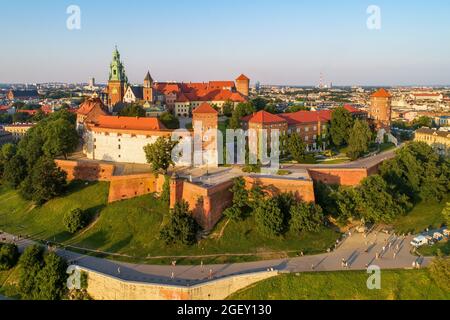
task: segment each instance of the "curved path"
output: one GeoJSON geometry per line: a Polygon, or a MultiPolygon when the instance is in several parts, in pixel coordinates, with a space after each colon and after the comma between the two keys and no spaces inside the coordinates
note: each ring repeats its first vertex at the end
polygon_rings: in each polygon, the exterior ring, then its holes
{"type": "MultiPolygon", "coordinates": [[[[212,279],[217,279],[234,275],[255,272],[265,271],[271,268],[280,272],[313,272],[347,270],[366,270],[367,265],[376,265],[383,269],[397,269],[412,268],[412,262],[419,262],[421,266],[426,266],[433,258],[420,258],[410,253],[411,247],[409,243],[413,237],[411,236],[405,238],[380,232],[372,232],[366,236],[359,234],[348,236],[338,247],[335,251],[318,255],[256,262],[198,266],[176,266],[152,265],[125,263],[108,260],[80,254],[60,249],[56,250],[57,254],[74,264],[83,267],[124,280],[161,284],[186,286],[208,282],[210,278],[210,272],[212,272],[212,279]],[[342,267],[342,259],[347,261],[349,267],[342,267]],[[376,253],[380,253],[380,259],[375,259],[376,253]],[[398,251],[395,258],[393,253],[398,251]],[[381,251],[384,246],[386,251],[381,251]],[[172,271],[174,276],[172,280],[172,271]]],[[[35,243],[31,240],[23,239],[15,242],[22,249],[35,243]]],[[[9,241],[13,241],[13,235],[2,234],[9,241]]]]}

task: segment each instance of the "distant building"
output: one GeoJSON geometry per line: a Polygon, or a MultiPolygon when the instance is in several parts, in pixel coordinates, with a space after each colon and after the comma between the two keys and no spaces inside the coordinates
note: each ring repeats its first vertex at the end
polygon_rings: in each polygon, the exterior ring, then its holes
{"type": "Polygon", "coordinates": [[[10,90],[6,95],[7,99],[12,100],[28,100],[39,99],[39,94],[37,90],[10,90]]]}
{"type": "Polygon", "coordinates": [[[446,156],[450,156],[450,131],[440,131],[433,129],[426,128],[422,128],[417,130],[416,129],[414,141],[424,142],[431,146],[439,155],[446,156]]]}
{"type": "Polygon", "coordinates": [[[35,125],[33,124],[13,124],[9,125],[4,125],[3,128],[4,130],[12,135],[13,140],[18,140],[24,136],[28,131],[30,129],[35,125]]]}
{"type": "Polygon", "coordinates": [[[99,116],[107,116],[107,109],[99,98],[92,98],[87,100],[79,106],[76,112],[77,117],[76,121],[78,131],[83,131],[86,125],[90,123],[97,123],[99,116]]]}
{"type": "Polygon", "coordinates": [[[373,121],[375,125],[378,129],[382,128],[389,132],[390,132],[390,129],[392,117],[392,95],[386,90],[382,88],[377,91],[371,95],[370,105],[369,112],[369,118],[373,121]]]}

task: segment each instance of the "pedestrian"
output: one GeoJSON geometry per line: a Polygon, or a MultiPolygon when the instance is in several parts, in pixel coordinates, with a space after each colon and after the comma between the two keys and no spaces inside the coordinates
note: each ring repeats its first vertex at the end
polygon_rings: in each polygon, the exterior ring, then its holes
{"type": "Polygon", "coordinates": [[[119,275],[121,274],[121,270],[119,266],[117,270],[117,271],[119,275]]]}
{"type": "Polygon", "coordinates": [[[399,251],[399,244],[396,245],[396,250],[399,251]]]}
{"type": "Polygon", "coordinates": [[[201,264],[201,272],[203,273],[204,264],[202,259],[201,264]]]}
{"type": "Polygon", "coordinates": [[[396,259],[397,253],[398,252],[394,252],[393,257],[394,261],[396,259]]]}
{"type": "Polygon", "coordinates": [[[300,254],[301,256],[302,258],[304,256],[304,252],[302,250],[300,254]]]}
{"type": "Polygon", "coordinates": [[[212,279],[213,275],[213,271],[211,268],[209,271],[209,279],[212,279]]]}
{"type": "Polygon", "coordinates": [[[382,248],[382,252],[385,252],[386,248],[384,245],[382,248]]]}
{"type": "Polygon", "coordinates": [[[171,273],[171,279],[173,280],[175,275],[173,271],[171,273]]]}
{"type": "Polygon", "coordinates": [[[414,270],[416,266],[416,262],[414,260],[412,263],[412,267],[414,270]]]}
{"type": "Polygon", "coordinates": [[[351,231],[349,231],[349,237],[353,236],[352,235],[351,231]]]}
{"type": "Polygon", "coordinates": [[[311,266],[311,269],[313,272],[315,267],[313,263],[311,266]]]}
{"type": "Polygon", "coordinates": [[[379,258],[379,254],[380,253],[376,252],[375,257],[376,260],[380,259],[379,258]]]}

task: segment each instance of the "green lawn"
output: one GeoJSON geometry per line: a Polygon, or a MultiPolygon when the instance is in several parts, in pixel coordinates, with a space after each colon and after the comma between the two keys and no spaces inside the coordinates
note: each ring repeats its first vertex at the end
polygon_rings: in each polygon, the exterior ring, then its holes
{"type": "Polygon", "coordinates": [[[307,233],[299,235],[289,234],[282,238],[268,239],[261,236],[254,228],[254,220],[250,218],[243,222],[229,222],[223,220],[219,223],[208,238],[191,247],[181,246],[166,246],[159,238],[159,231],[169,210],[167,206],[162,204],[151,195],[136,198],[107,205],[108,183],[88,183],[77,182],[70,185],[70,190],[66,196],[52,200],[40,208],[34,208],[29,202],[22,200],[16,192],[0,187],[0,229],[15,234],[29,235],[34,238],[53,241],[67,245],[129,256],[124,260],[154,263],[169,263],[171,258],[158,258],[162,256],[190,256],[219,255],[216,257],[179,259],[180,263],[199,263],[200,258],[206,263],[213,263],[240,261],[252,261],[260,259],[285,257],[291,255],[295,255],[302,250],[305,254],[323,252],[332,245],[340,235],[329,229],[324,229],[318,233],[307,233]],[[90,210],[91,214],[98,217],[87,229],[73,236],[65,231],[62,222],[64,213],[77,207],[90,210]],[[275,250],[277,254],[265,254],[275,250]]]}
{"type": "Polygon", "coordinates": [[[401,233],[406,233],[410,232],[415,233],[419,233],[423,231],[427,228],[439,228],[444,222],[444,217],[442,216],[442,212],[445,206],[446,202],[450,202],[450,196],[449,196],[440,203],[434,202],[423,202],[416,205],[411,212],[406,215],[399,218],[394,222],[394,226],[397,231],[401,233]]]}
{"type": "Polygon", "coordinates": [[[368,290],[366,283],[368,278],[368,274],[364,272],[342,272],[310,273],[296,275],[292,274],[280,276],[263,281],[240,291],[229,297],[229,299],[242,300],[426,300],[431,299],[442,300],[446,300],[450,299],[450,293],[438,287],[430,277],[427,270],[410,271],[402,270],[400,271],[382,271],[381,276],[381,290],[368,290]]]}

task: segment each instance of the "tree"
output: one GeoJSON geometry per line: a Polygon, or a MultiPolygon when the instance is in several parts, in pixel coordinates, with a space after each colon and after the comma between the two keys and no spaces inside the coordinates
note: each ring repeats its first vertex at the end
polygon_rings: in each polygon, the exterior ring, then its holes
{"type": "Polygon", "coordinates": [[[85,212],[79,208],[75,209],[65,213],[63,220],[63,223],[67,231],[73,234],[82,229],[87,225],[88,221],[87,216],[85,212]]]}
{"type": "Polygon", "coordinates": [[[244,179],[242,177],[234,179],[233,187],[229,190],[233,195],[233,203],[232,207],[225,210],[224,215],[230,219],[235,221],[244,220],[244,213],[245,209],[249,206],[249,194],[246,188],[244,179]]]}
{"type": "Polygon", "coordinates": [[[160,199],[163,203],[169,205],[170,203],[170,178],[167,176],[165,176],[165,180],[163,186],[162,193],[161,191],[160,199]]]}
{"type": "Polygon", "coordinates": [[[4,244],[0,243],[0,271],[3,271],[8,270],[14,267],[17,263],[19,256],[19,252],[17,246],[14,244],[4,244]]]}
{"type": "Polygon", "coordinates": [[[357,210],[357,204],[361,202],[357,189],[353,188],[344,187],[340,187],[339,191],[334,194],[335,202],[336,200],[337,214],[337,220],[343,224],[347,223],[350,218],[354,217],[359,218],[357,210]]]}
{"type": "Polygon", "coordinates": [[[306,152],[306,145],[302,138],[300,134],[296,133],[292,133],[287,140],[287,149],[290,154],[296,162],[300,163],[305,160],[306,152]]]}
{"type": "Polygon", "coordinates": [[[444,218],[444,222],[445,221],[447,226],[450,226],[450,204],[448,201],[446,204],[446,207],[443,209],[442,214],[444,218]]]}
{"type": "Polygon", "coordinates": [[[439,287],[448,292],[450,291],[450,258],[444,257],[439,250],[437,257],[431,262],[429,269],[431,277],[439,287]]]}
{"type": "Polygon", "coordinates": [[[16,155],[5,163],[3,175],[3,182],[12,188],[17,189],[21,183],[25,178],[27,174],[26,163],[22,156],[16,155]]]}
{"type": "Polygon", "coordinates": [[[154,171],[163,170],[165,173],[169,167],[174,164],[172,157],[172,152],[174,148],[178,143],[178,142],[171,141],[171,137],[159,137],[155,143],[148,145],[144,147],[144,151],[146,155],[147,162],[151,164],[154,171]]]}
{"type": "Polygon", "coordinates": [[[66,185],[67,174],[56,166],[55,162],[52,159],[43,157],[39,159],[35,166],[33,168],[30,174],[21,186],[21,192],[26,198],[29,193],[29,198],[39,205],[40,205],[53,198],[62,194],[66,185]]]}
{"type": "Polygon", "coordinates": [[[239,103],[234,110],[231,117],[229,127],[232,129],[236,129],[241,128],[241,118],[251,114],[255,112],[255,109],[251,102],[246,102],[248,103],[239,103]]]}
{"type": "Polygon", "coordinates": [[[171,129],[179,129],[180,127],[180,123],[177,117],[176,117],[171,113],[167,112],[163,112],[165,113],[162,113],[159,119],[163,123],[166,128],[171,129]]]}
{"type": "Polygon", "coordinates": [[[333,144],[338,147],[347,144],[349,140],[351,130],[354,124],[354,121],[351,113],[344,108],[340,107],[334,110],[332,114],[330,133],[333,144]]]}
{"type": "Polygon", "coordinates": [[[66,119],[58,119],[51,122],[51,125],[46,126],[44,133],[46,140],[42,148],[45,154],[50,157],[64,156],[67,160],[67,155],[72,152],[76,149],[79,143],[79,137],[75,126],[66,119]]]}
{"type": "Polygon", "coordinates": [[[227,117],[231,117],[234,109],[234,103],[231,101],[226,101],[223,106],[222,109],[223,115],[225,115],[227,117]]]}
{"type": "Polygon", "coordinates": [[[425,116],[422,116],[418,118],[413,120],[412,125],[414,129],[419,129],[417,128],[426,127],[431,128],[433,125],[433,119],[429,117],[425,116]]]}
{"type": "Polygon", "coordinates": [[[269,102],[267,99],[261,97],[257,97],[253,99],[252,98],[251,102],[254,107],[256,111],[265,110],[269,102]]]}
{"type": "Polygon", "coordinates": [[[283,233],[284,229],[284,216],[279,208],[275,199],[268,199],[262,201],[256,209],[254,213],[256,225],[259,232],[265,236],[270,237],[275,236],[279,236],[283,233]]]}
{"type": "Polygon", "coordinates": [[[196,235],[199,228],[197,223],[189,210],[189,204],[184,201],[176,204],[173,210],[171,210],[169,222],[161,229],[160,234],[160,238],[168,245],[179,244],[188,245],[192,245],[196,240],[196,235]]]}
{"type": "Polygon", "coordinates": [[[393,192],[397,195],[405,194],[415,203],[421,200],[428,200],[433,199],[438,201],[442,200],[449,189],[449,184],[448,163],[437,155],[430,146],[425,143],[419,142],[412,142],[397,151],[395,158],[384,162],[380,169],[381,174],[384,180],[393,188],[393,192]]]}
{"type": "Polygon", "coordinates": [[[33,245],[25,249],[19,260],[19,290],[24,299],[33,299],[35,293],[37,289],[37,283],[36,279],[39,272],[43,266],[43,249],[37,245],[33,245]]]}
{"type": "Polygon", "coordinates": [[[369,126],[367,122],[365,121],[356,120],[350,134],[349,141],[348,139],[349,146],[347,154],[352,160],[355,160],[365,153],[368,152],[370,143],[372,138],[372,133],[369,126]]]}
{"type": "Polygon", "coordinates": [[[290,216],[291,214],[290,227],[291,231],[298,233],[301,232],[318,232],[323,224],[324,222],[324,217],[323,212],[321,207],[312,203],[307,203],[301,202],[291,207],[290,216]]]}
{"type": "Polygon", "coordinates": [[[44,266],[38,273],[36,277],[36,285],[34,295],[34,299],[39,300],[59,300],[63,298],[66,293],[67,288],[66,285],[67,276],[66,272],[67,268],[67,263],[54,252],[49,252],[44,255],[44,266]]]}
{"type": "Polygon", "coordinates": [[[145,117],[146,115],[146,113],[142,106],[141,106],[137,104],[128,104],[119,112],[119,116],[128,117],[145,117]]]}
{"type": "Polygon", "coordinates": [[[405,199],[394,199],[390,191],[386,182],[378,174],[367,178],[362,181],[361,185],[357,190],[358,194],[356,206],[357,210],[363,218],[367,221],[378,223],[379,222],[383,222],[388,223],[393,221],[397,217],[405,213],[405,209],[399,204],[408,202],[405,199]]]}

